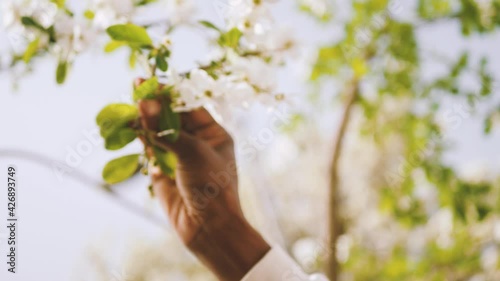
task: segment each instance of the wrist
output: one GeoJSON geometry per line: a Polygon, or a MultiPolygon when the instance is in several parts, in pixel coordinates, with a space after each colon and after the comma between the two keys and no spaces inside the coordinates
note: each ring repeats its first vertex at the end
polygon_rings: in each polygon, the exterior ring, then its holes
{"type": "Polygon", "coordinates": [[[223,222],[212,224],[208,224],[202,228],[197,236],[188,247],[220,280],[241,280],[265,255],[270,249],[270,247],[260,234],[242,217],[236,216],[223,222]]]}

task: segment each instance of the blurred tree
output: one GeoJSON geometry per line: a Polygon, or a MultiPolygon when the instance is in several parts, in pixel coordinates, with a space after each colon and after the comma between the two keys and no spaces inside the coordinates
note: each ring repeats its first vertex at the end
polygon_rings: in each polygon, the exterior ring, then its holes
{"type": "MultiPolygon", "coordinates": [[[[482,179],[476,182],[459,178],[455,170],[443,161],[443,153],[447,148],[443,135],[444,129],[458,126],[481,104],[491,107],[491,113],[485,115],[485,133],[489,133],[499,115],[499,107],[493,104],[493,79],[487,69],[487,58],[473,62],[467,50],[456,60],[425,50],[416,35],[418,28],[431,26],[443,21],[458,21],[463,38],[479,33],[484,34],[494,31],[500,23],[500,1],[448,0],[421,0],[412,8],[405,4],[405,9],[413,9],[410,16],[401,17],[404,1],[372,0],[353,0],[349,19],[342,23],[345,33],[340,40],[320,48],[311,75],[311,80],[316,83],[326,80],[336,80],[343,88],[337,96],[343,103],[343,111],[336,135],[330,169],[329,256],[326,267],[330,280],[339,280],[341,271],[349,272],[357,280],[467,280],[486,269],[481,262],[481,253],[497,247],[491,237],[480,239],[471,232],[488,223],[493,223],[500,210],[498,181],[482,179]],[[342,235],[349,232],[355,222],[343,211],[347,195],[341,192],[341,159],[344,155],[346,134],[350,129],[357,129],[363,135],[377,144],[381,151],[395,150],[402,160],[380,168],[378,172],[384,178],[373,182],[381,212],[392,219],[406,234],[396,242],[389,252],[381,256],[361,245],[353,245],[347,262],[339,264],[337,246],[342,235]],[[416,257],[409,254],[408,243],[412,243],[411,234],[427,225],[436,216],[443,218],[441,225],[451,223],[453,227],[449,236],[427,241],[416,257]],[[420,180],[436,190],[437,208],[429,208],[419,194],[420,180]],[[429,57],[447,69],[445,75],[430,78],[424,74],[423,61],[429,57]],[[461,104],[452,111],[442,113],[446,101],[461,104]],[[351,121],[356,112],[362,112],[361,123],[354,125],[351,121]],[[462,87],[464,78],[476,81],[473,87],[462,87]],[[399,146],[394,146],[394,140],[398,140],[399,146]]],[[[499,274],[490,273],[487,280],[498,280],[499,274]]],[[[493,259],[493,269],[498,268],[497,260],[493,259]]]]}

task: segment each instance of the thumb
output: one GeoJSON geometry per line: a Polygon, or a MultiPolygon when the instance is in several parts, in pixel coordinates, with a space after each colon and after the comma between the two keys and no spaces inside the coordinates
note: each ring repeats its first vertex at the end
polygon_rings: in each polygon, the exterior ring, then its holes
{"type": "Polygon", "coordinates": [[[174,180],[167,176],[162,173],[158,167],[150,167],[150,174],[154,193],[158,198],[160,203],[170,219],[171,223],[175,224],[178,216],[183,205],[183,200],[174,180]]]}
{"type": "Polygon", "coordinates": [[[159,123],[161,111],[161,103],[157,100],[141,100],[139,103],[139,111],[141,118],[141,124],[144,129],[150,131],[155,131],[155,132],[159,130],[159,123]]]}
{"type": "Polygon", "coordinates": [[[143,100],[139,102],[139,111],[141,118],[141,126],[148,132],[153,132],[148,137],[147,141],[151,142],[154,145],[166,150],[172,151],[174,153],[180,158],[192,157],[194,152],[196,152],[200,142],[193,136],[184,131],[180,132],[178,140],[172,143],[163,137],[159,137],[156,133],[158,132],[162,106],[159,100],[143,100]]]}

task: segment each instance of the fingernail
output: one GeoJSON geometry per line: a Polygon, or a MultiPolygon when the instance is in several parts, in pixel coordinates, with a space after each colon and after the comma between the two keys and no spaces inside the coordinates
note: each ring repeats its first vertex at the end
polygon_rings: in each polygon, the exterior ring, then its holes
{"type": "Polygon", "coordinates": [[[160,114],[161,110],[161,105],[158,101],[154,100],[143,100],[145,101],[141,101],[140,106],[143,113],[148,116],[156,116],[160,114]]]}
{"type": "Polygon", "coordinates": [[[136,78],[134,82],[134,86],[136,87],[142,84],[145,80],[146,79],[140,78],[136,78]]]}

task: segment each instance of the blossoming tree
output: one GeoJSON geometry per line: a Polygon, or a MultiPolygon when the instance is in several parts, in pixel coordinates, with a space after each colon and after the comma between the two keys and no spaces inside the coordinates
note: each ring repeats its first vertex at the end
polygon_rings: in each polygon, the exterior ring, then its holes
{"type": "MultiPolygon", "coordinates": [[[[430,50],[417,34],[424,28],[432,29],[447,21],[460,31],[464,40],[476,34],[488,35],[495,31],[500,22],[500,1],[436,0],[402,1],[368,0],[354,1],[342,7],[351,11],[345,19],[335,23],[343,27],[344,33],[339,40],[320,48],[311,76],[312,81],[336,80],[340,86],[336,96],[343,102],[343,112],[335,138],[330,170],[329,238],[328,255],[325,266],[332,280],[350,276],[354,280],[498,280],[498,241],[499,190],[498,174],[487,178],[466,178],[457,173],[456,168],[447,163],[444,156],[448,146],[446,132],[458,126],[479,106],[487,110],[478,114],[484,121],[484,133],[489,133],[497,122],[500,112],[495,95],[494,80],[488,69],[486,56],[479,60],[473,50],[464,49],[462,55],[456,58],[430,50]],[[363,140],[355,143],[376,155],[374,162],[365,157],[370,153],[353,154],[353,133],[363,140]],[[426,75],[425,71],[429,61],[446,70],[438,75],[426,75]],[[446,110],[450,103],[459,104],[463,110],[460,114],[446,110]]],[[[329,115],[322,115],[321,120],[329,115]]]]}
{"type": "MultiPolygon", "coordinates": [[[[480,103],[488,106],[488,114],[482,114],[485,133],[489,133],[498,120],[499,108],[495,102],[493,77],[488,73],[487,60],[472,59],[467,50],[456,59],[427,51],[416,35],[421,27],[435,27],[445,20],[456,23],[465,38],[477,34],[491,35],[500,22],[500,1],[448,0],[419,0],[407,5],[405,1],[371,0],[342,2],[350,12],[345,19],[337,22],[338,11],[329,9],[327,0],[299,0],[301,8],[324,22],[341,26],[345,32],[341,38],[320,48],[311,71],[311,82],[334,81],[340,86],[335,96],[343,105],[342,118],[333,142],[312,125],[331,117],[328,112],[320,112],[325,104],[312,103],[315,113],[299,112],[297,120],[312,120],[311,124],[298,122],[297,129],[291,131],[299,148],[307,150],[301,161],[292,162],[272,179],[289,201],[280,219],[294,228],[285,230],[286,237],[297,253],[304,244],[303,235],[321,236],[321,230],[307,224],[323,214],[321,210],[303,210],[292,203],[305,200],[299,185],[314,182],[325,188],[308,189],[310,197],[319,200],[329,191],[329,241],[317,258],[306,257],[305,266],[315,270],[326,268],[332,280],[427,280],[498,280],[499,204],[500,185],[497,175],[489,178],[468,178],[458,175],[456,169],[443,161],[447,146],[443,135],[445,128],[461,122],[457,116],[442,114],[449,97],[466,105],[467,115],[480,103]],[[429,57],[447,70],[442,75],[429,77],[424,74],[424,59],[429,57]],[[333,154],[326,159],[323,152],[333,144],[333,154]],[[300,181],[290,175],[298,170],[304,171],[300,181]],[[475,81],[472,86],[462,87],[464,78],[475,81]],[[400,17],[401,9],[411,11],[408,16],[400,17]],[[328,176],[317,172],[327,170],[328,176]]],[[[256,100],[265,103],[279,101],[285,97],[276,89],[275,70],[295,46],[285,29],[274,22],[269,11],[270,1],[239,1],[225,12],[226,24],[221,26],[192,17],[195,6],[192,1],[88,0],[80,10],[63,1],[6,1],[5,23],[11,32],[23,35],[27,40],[13,55],[10,65],[14,71],[23,71],[40,57],[51,56],[57,61],[55,76],[58,83],[63,83],[78,55],[99,42],[98,38],[109,38],[103,49],[108,53],[120,48],[129,48],[131,66],[141,64],[148,73],[144,83],[133,90],[134,100],[153,98],[162,100],[164,121],[161,134],[174,141],[181,124],[177,113],[206,105],[219,108],[236,105],[244,107],[256,100]],[[213,43],[213,54],[200,66],[184,73],[170,67],[171,35],[180,26],[206,29],[206,39],[213,43]],[[168,6],[169,16],[161,22],[145,22],[137,19],[142,9],[163,2],[168,6]]],[[[138,126],[136,105],[130,104],[113,104],[104,108],[96,119],[109,150],[120,149],[138,137],[148,135],[138,126]]],[[[136,154],[113,160],[104,168],[103,176],[110,184],[125,180],[149,161],[154,160],[166,173],[171,174],[175,160],[168,152],[156,149],[154,159],[136,154]]]]}
{"type": "MultiPolygon", "coordinates": [[[[181,124],[179,112],[188,111],[204,106],[220,107],[239,106],[244,107],[255,101],[270,103],[284,99],[284,95],[278,92],[274,69],[283,64],[288,52],[293,49],[295,43],[283,26],[275,24],[269,9],[270,1],[240,1],[230,6],[224,11],[225,25],[220,27],[210,22],[194,17],[195,2],[188,0],[156,1],[147,0],[105,1],[96,0],[86,1],[83,10],[68,1],[42,1],[5,1],[4,24],[11,33],[21,34],[28,42],[13,53],[10,66],[13,70],[34,64],[37,58],[47,56],[54,57],[57,62],[55,76],[58,83],[63,83],[78,55],[89,49],[105,35],[111,40],[103,47],[104,52],[112,52],[120,48],[130,49],[130,67],[140,64],[147,70],[147,79],[133,90],[133,100],[158,99],[163,104],[162,114],[161,135],[172,141],[176,140],[181,124]],[[170,67],[171,47],[170,33],[182,26],[207,29],[205,39],[213,44],[213,49],[205,64],[184,73],[170,67]],[[167,19],[154,23],[139,23],[136,19],[140,17],[142,7],[152,5],[166,5],[167,19]]],[[[119,150],[140,136],[148,140],[151,133],[141,129],[136,105],[121,103],[106,106],[96,118],[107,150],[119,150]]],[[[128,155],[109,162],[104,169],[103,176],[108,183],[113,184],[126,180],[134,174],[140,166],[147,167],[149,161],[160,166],[164,172],[173,176],[175,156],[156,147],[151,158],[145,154],[128,155]]]]}

